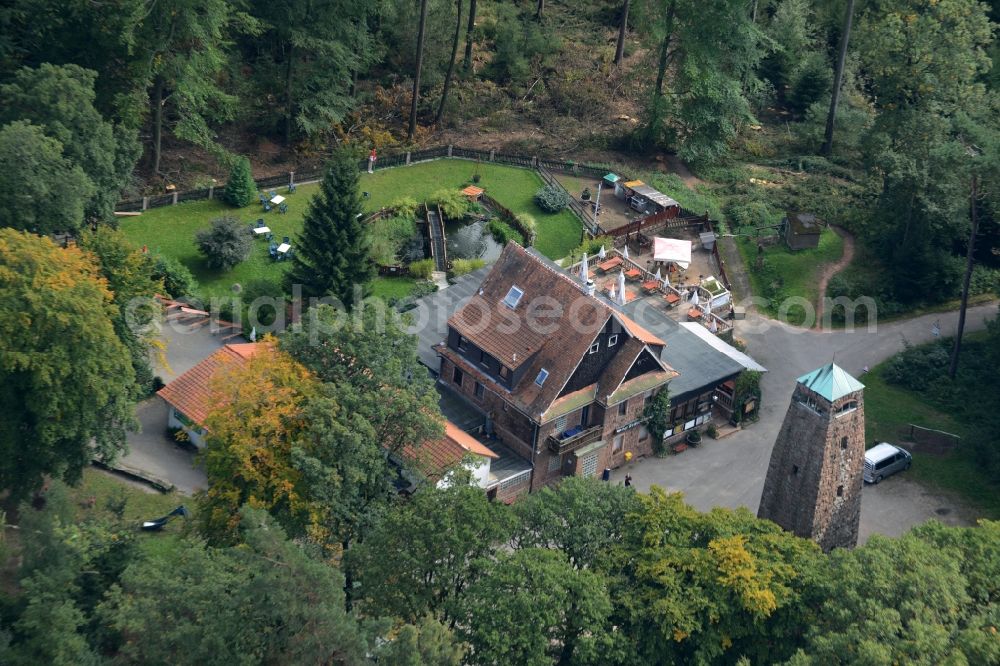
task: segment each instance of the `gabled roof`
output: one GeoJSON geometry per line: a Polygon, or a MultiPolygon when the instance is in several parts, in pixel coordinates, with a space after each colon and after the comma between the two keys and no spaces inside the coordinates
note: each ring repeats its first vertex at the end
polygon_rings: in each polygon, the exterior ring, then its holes
{"type": "Polygon", "coordinates": [[[440,478],[451,469],[459,465],[466,456],[473,456],[494,460],[500,457],[495,453],[450,421],[445,421],[445,435],[442,439],[426,442],[416,447],[408,445],[403,448],[403,456],[410,460],[420,472],[432,478],[440,478]]]}
{"type": "Polygon", "coordinates": [[[201,427],[214,405],[212,397],[211,382],[217,372],[224,368],[242,365],[262,350],[272,348],[269,343],[249,343],[227,344],[175,379],[158,391],[159,395],[169,404],[201,427]]]}
{"type": "MultiPolygon", "coordinates": [[[[656,358],[665,342],[601,299],[587,294],[579,281],[556,265],[511,241],[507,245],[476,294],[448,320],[448,324],[478,347],[512,369],[526,366],[518,385],[511,392],[512,398],[531,417],[538,420],[550,409],[592,344],[594,336],[613,318],[642,349],[647,344],[657,347],[653,353],[656,358]],[[524,293],[516,307],[508,307],[503,301],[513,285],[524,293]],[[534,381],[543,368],[549,373],[541,387],[534,381]]],[[[438,351],[452,360],[458,360],[442,345],[438,351]]],[[[630,362],[616,383],[615,388],[631,367],[630,362]]]]}
{"type": "Polygon", "coordinates": [[[828,401],[832,402],[844,396],[864,389],[864,385],[833,362],[798,378],[797,382],[802,384],[828,401]]]}

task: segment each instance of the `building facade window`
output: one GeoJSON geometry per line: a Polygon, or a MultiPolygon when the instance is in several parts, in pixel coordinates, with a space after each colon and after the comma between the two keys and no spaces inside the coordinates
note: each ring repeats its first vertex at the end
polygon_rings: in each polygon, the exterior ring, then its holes
{"type": "Polygon", "coordinates": [[[623,449],[624,435],[618,435],[614,437],[612,444],[612,453],[615,454],[621,453],[623,449]]]}
{"type": "Polygon", "coordinates": [[[797,465],[793,465],[792,468],[792,474],[793,476],[797,475],[799,471],[799,467],[797,465]]]}
{"type": "Polygon", "coordinates": [[[550,456],[548,463],[547,470],[550,474],[558,470],[561,465],[561,460],[559,455],[550,456]]]}
{"type": "Polygon", "coordinates": [[[846,436],[842,436],[840,444],[841,444],[841,448],[842,450],[846,450],[848,446],[848,437],[846,436]]]}
{"type": "Polygon", "coordinates": [[[530,474],[530,469],[529,471],[513,476],[501,482],[499,488],[503,490],[522,484],[530,474]]]}
{"type": "Polygon", "coordinates": [[[627,412],[627,401],[621,401],[623,402],[619,403],[618,410],[618,414],[621,415],[625,415],[627,412]]]}
{"type": "Polygon", "coordinates": [[[462,336],[459,336],[457,346],[460,351],[467,351],[467,343],[468,343],[467,339],[462,336]]]}
{"type": "Polygon", "coordinates": [[[477,381],[474,388],[474,394],[477,399],[481,399],[484,397],[485,389],[483,384],[477,381]]]}
{"type": "Polygon", "coordinates": [[[858,405],[857,401],[848,401],[836,409],[835,414],[838,417],[849,413],[857,410],[858,405]]]}
{"type": "Polygon", "coordinates": [[[503,365],[501,365],[499,369],[499,376],[503,379],[508,379],[510,375],[510,369],[503,365]]]}
{"type": "Polygon", "coordinates": [[[842,497],[843,495],[844,486],[842,485],[841,485],[837,487],[837,497],[842,497]]]}
{"type": "Polygon", "coordinates": [[[648,429],[645,425],[641,425],[639,431],[639,441],[646,441],[649,437],[649,433],[648,429]]]}
{"type": "Polygon", "coordinates": [[[618,335],[617,334],[609,336],[608,341],[608,347],[612,347],[616,345],[618,341],[618,335]]]}
{"type": "Polygon", "coordinates": [[[598,352],[600,348],[600,344],[599,342],[595,342],[590,348],[589,353],[593,354],[598,352]]]}
{"type": "Polygon", "coordinates": [[[581,467],[581,475],[586,478],[593,477],[596,475],[598,458],[598,452],[593,452],[584,458],[581,467]]]}
{"type": "Polygon", "coordinates": [[[463,382],[464,374],[460,368],[456,366],[453,373],[453,383],[461,387],[463,382]]]}

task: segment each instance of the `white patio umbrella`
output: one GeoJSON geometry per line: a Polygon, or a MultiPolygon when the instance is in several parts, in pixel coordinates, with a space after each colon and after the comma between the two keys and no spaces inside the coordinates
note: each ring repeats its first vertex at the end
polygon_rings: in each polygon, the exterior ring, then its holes
{"type": "Polygon", "coordinates": [[[712,318],[710,329],[710,332],[714,334],[718,332],[718,327],[717,322],[715,318],[712,318]]]}
{"type": "Polygon", "coordinates": [[[606,259],[606,251],[604,245],[602,245],[598,253],[598,258],[602,260],[606,259]]]}
{"type": "Polygon", "coordinates": [[[661,271],[659,267],[657,267],[657,270],[655,274],[655,280],[659,283],[662,279],[661,271]]]}
{"type": "Polygon", "coordinates": [[[692,292],[689,302],[695,307],[699,307],[700,301],[698,291],[696,287],[692,292]]]}
{"type": "Polygon", "coordinates": [[[669,280],[669,271],[663,276],[662,280],[664,288],[665,287],[670,287],[671,285],[670,281],[669,280]]]}
{"type": "Polygon", "coordinates": [[[624,305],[626,304],[625,279],[624,272],[620,271],[618,278],[618,300],[619,304],[624,305]]]}
{"type": "Polygon", "coordinates": [[[256,342],[257,335],[256,334],[256,329],[254,325],[249,335],[249,338],[250,342],[256,342]]]}
{"type": "Polygon", "coordinates": [[[629,259],[629,255],[627,243],[626,243],[623,248],[622,253],[623,258],[625,259],[629,259]]]}
{"type": "Polygon", "coordinates": [[[580,277],[581,281],[585,284],[589,281],[588,258],[586,252],[584,252],[582,258],[580,270],[580,277]]]}
{"type": "Polygon", "coordinates": [[[615,301],[617,300],[615,289],[615,286],[612,284],[609,290],[609,296],[610,300],[615,301]]]}

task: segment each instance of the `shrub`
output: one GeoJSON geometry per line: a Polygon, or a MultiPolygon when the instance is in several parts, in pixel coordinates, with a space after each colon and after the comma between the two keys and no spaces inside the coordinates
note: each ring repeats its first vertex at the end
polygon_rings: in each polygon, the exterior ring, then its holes
{"type": "Polygon", "coordinates": [[[569,195],[561,188],[555,185],[546,185],[538,190],[534,196],[535,203],[544,211],[550,213],[554,213],[558,212],[569,205],[569,195]]]}
{"type": "Polygon", "coordinates": [[[443,215],[447,218],[456,219],[461,218],[469,209],[470,204],[468,199],[458,190],[446,189],[441,189],[432,193],[428,199],[429,203],[439,206],[443,215]]]}
{"type": "Polygon", "coordinates": [[[198,284],[190,270],[176,259],[157,252],[153,258],[152,276],[154,280],[162,280],[166,294],[173,298],[178,298],[191,295],[197,290],[198,284]]]}
{"type": "Polygon", "coordinates": [[[368,230],[370,237],[370,249],[372,258],[377,264],[388,265],[395,264],[399,259],[402,249],[417,233],[415,218],[400,215],[395,217],[376,220],[370,224],[368,230]]]}
{"type": "Polygon", "coordinates": [[[534,217],[526,213],[517,213],[515,216],[516,221],[521,225],[521,232],[531,238],[535,236],[537,228],[537,224],[534,217]]]}
{"type": "Polygon", "coordinates": [[[943,376],[949,364],[950,356],[947,343],[938,342],[933,344],[919,347],[914,347],[906,343],[904,351],[888,360],[883,367],[882,373],[887,382],[891,383],[913,391],[924,392],[929,384],[943,376]]]}
{"type": "Polygon", "coordinates": [[[390,204],[389,208],[393,210],[396,217],[415,218],[417,210],[419,206],[418,202],[412,197],[403,197],[396,200],[390,204]]]}
{"type": "Polygon", "coordinates": [[[218,269],[227,270],[248,258],[251,252],[253,240],[245,224],[235,217],[229,216],[224,216],[213,220],[210,228],[197,231],[195,240],[200,252],[205,256],[209,266],[218,269]]]}
{"type": "Polygon", "coordinates": [[[261,305],[256,310],[257,322],[251,322],[247,316],[242,319],[250,325],[272,326],[278,314],[276,308],[283,308],[285,296],[280,280],[267,278],[259,278],[250,281],[246,284],[240,296],[243,305],[244,315],[248,314],[250,306],[259,298],[265,298],[276,299],[274,304],[261,305]]]}
{"type": "Polygon", "coordinates": [[[524,245],[525,241],[521,233],[510,225],[496,218],[490,220],[489,225],[489,230],[494,239],[498,244],[505,245],[512,240],[524,245]]]}
{"type": "Polygon", "coordinates": [[[226,202],[235,207],[244,207],[252,204],[257,196],[258,189],[253,179],[249,160],[244,157],[238,157],[234,161],[224,193],[224,198],[226,202]]]}
{"type": "Polygon", "coordinates": [[[411,276],[418,279],[430,279],[431,275],[435,269],[435,263],[433,259],[428,258],[410,263],[409,268],[411,276]]]}
{"type": "Polygon", "coordinates": [[[582,255],[585,251],[589,257],[594,257],[598,254],[602,245],[606,251],[610,251],[614,246],[613,239],[608,236],[599,236],[587,239],[576,248],[569,253],[567,266],[572,264],[582,259],[582,255]]]}
{"type": "Polygon", "coordinates": [[[457,259],[452,262],[452,269],[451,273],[453,277],[464,275],[483,267],[486,262],[482,259],[457,259]]]}

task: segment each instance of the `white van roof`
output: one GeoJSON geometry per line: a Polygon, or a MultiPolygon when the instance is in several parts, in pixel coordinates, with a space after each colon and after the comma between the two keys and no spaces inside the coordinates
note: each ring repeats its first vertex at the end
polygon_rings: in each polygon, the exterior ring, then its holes
{"type": "Polygon", "coordinates": [[[888,443],[882,442],[871,448],[865,452],[865,458],[871,462],[876,463],[884,459],[894,455],[899,451],[898,447],[888,443]]]}

